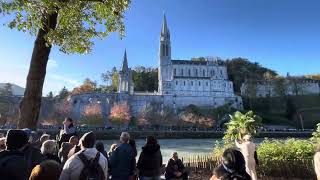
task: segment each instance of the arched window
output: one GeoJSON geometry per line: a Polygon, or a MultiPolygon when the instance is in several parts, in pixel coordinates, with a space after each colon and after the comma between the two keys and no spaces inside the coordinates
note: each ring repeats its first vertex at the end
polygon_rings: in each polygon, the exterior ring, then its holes
{"type": "Polygon", "coordinates": [[[164,56],[165,56],[165,45],[163,43],[161,46],[161,55],[164,56]]]}
{"type": "Polygon", "coordinates": [[[169,56],[169,50],[168,45],[164,46],[166,47],[166,56],[169,56]]]}

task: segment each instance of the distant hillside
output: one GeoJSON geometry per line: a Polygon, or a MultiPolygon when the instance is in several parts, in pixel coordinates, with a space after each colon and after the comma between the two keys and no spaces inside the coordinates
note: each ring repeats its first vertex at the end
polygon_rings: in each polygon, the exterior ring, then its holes
{"type": "MultiPolygon", "coordinates": [[[[13,84],[12,85],[12,89],[13,95],[16,95],[20,96],[24,95],[25,88],[23,88],[17,85],[13,84]]],[[[4,87],[6,83],[0,83],[0,89],[4,88],[4,87]]]]}

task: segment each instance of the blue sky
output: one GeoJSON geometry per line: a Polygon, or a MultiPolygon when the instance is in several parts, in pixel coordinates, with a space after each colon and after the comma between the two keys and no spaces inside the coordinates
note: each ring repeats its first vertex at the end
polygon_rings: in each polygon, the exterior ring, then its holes
{"type": "MultiPolygon", "coordinates": [[[[101,83],[100,77],[101,73],[112,68],[113,66],[120,67],[125,47],[128,55],[129,66],[133,67],[140,65],[151,67],[155,67],[157,63],[159,36],[163,12],[166,13],[169,28],[171,33],[172,55],[173,59],[188,59],[201,56],[218,56],[222,58],[244,57],[273,69],[284,76],[288,72],[295,75],[320,73],[319,69],[320,65],[320,1],[314,0],[179,0],[132,0],[131,8],[126,12],[125,22],[126,28],[126,37],[120,41],[118,33],[111,34],[107,39],[95,41],[95,45],[91,54],[81,55],[66,55],[58,51],[58,47],[54,47],[50,57],[44,89],[44,95],[51,91],[56,92],[64,86],[70,89],[78,85],[87,77],[97,81],[101,83]]],[[[11,30],[4,26],[0,26],[0,82],[11,82],[24,87],[34,41],[34,37],[15,30],[11,30]]],[[[7,20],[1,16],[0,23],[2,24],[7,20]]]]}

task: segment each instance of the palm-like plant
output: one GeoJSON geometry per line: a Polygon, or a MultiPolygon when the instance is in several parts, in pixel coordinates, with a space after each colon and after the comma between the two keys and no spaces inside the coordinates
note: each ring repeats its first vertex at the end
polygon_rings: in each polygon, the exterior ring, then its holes
{"type": "Polygon", "coordinates": [[[230,115],[230,119],[231,118],[229,123],[226,123],[227,127],[227,130],[224,137],[225,142],[231,142],[235,140],[241,140],[243,136],[247,134],[251,134],[252,135],[256,133],[257,128],[261,126],[261,118],[253,113],[253,111],[248,111],[248,112],[244,114],[238,111],[233,114],[235,115],[230,115]]]}

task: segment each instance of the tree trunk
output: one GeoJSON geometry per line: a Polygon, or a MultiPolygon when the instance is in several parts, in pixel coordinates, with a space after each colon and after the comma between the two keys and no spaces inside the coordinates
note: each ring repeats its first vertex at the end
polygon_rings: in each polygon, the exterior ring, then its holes
{"type": "Polygon", "coordinates": [[[32,55],[31,60],[30,66],[27,78],[26,87],[23,98],[20,104],[20,118],[18,124],[18,128],[29,128],[33,130],[37,129],[37,124],[40,111],[42,95],[43,86],[45,78],[46,73],[46,69],[49,56],[51,49],[51,45],[46,45],[45,37],[48,33],[50,29],[55,29],[57,23],[57,19],[58,13],[56,12],[49,15],[44,15],[43,21],[44,25],[44,29],[39,29],[35,42],[32,55]]]}

